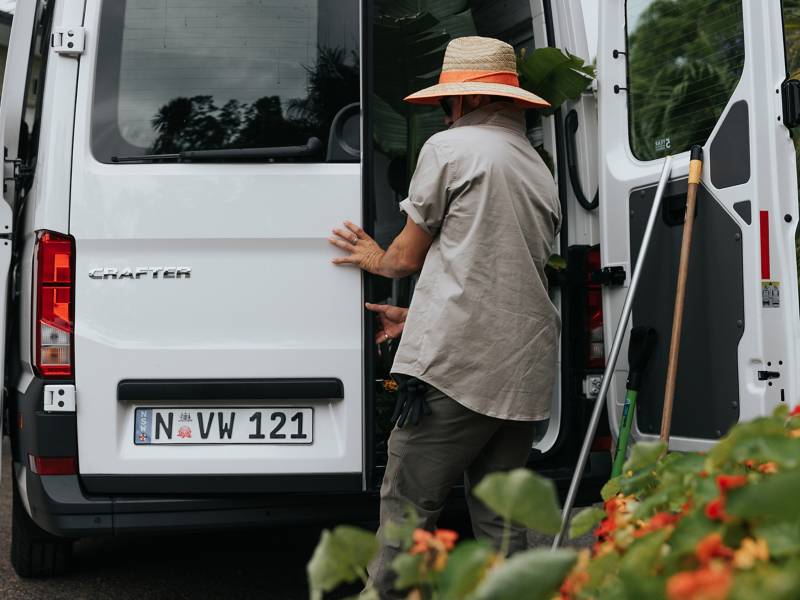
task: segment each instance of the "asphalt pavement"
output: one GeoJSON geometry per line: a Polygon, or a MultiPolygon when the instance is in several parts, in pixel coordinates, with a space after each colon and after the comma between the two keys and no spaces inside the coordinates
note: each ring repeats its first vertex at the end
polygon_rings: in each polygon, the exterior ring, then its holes
{"type": "MultiPolygon", "coordinates": [[[[11,529],[11,466],[8,439],[4,438],[2,453],[2,479],[0,485],[0,597],[4,600],[30,599],[43,600],[171,600],[175,599],[210,600],[303,600],[308,598],[305,567],[321,534],[321,527],[300,527],[205,533],[114,538],[93,538],[81,540],[75,543],[72,572],[65,577],[25,580],[17,576],[10,563],[11,529]]],[[[528,540],[531,546],[550,545],[552,537],[531,533],[528,540]]],[[[357,593],[358,587],[354,586],[327,597],[333,600],[357,593]]],[[[581,547],[590,544],[593,538],[589,535],[576,541],[581,547]]]]}

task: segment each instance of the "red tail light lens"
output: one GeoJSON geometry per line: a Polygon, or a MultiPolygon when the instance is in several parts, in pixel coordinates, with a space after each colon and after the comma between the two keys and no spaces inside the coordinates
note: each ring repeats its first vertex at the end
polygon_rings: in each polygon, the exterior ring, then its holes
{"type": "Polygon", "coordinates": [[[33,473],[40,475],[73,475],[77,474],[77,459],[73,457],[67,458],[42,458],[28,454],[29,468],[33,473]]]}
{"type": "MultiPolygon", "coordinates": [[[[588,334],[588,367],[593,368],[604,368],[606,363],[605,356],[603,325],[602,285],[596,284],[587,285],[588,334]]],[[[599,270],[601,266],[599,246],[592,246],[587,252],[587,270],[599,270]]]]}
{"type": "Polygon", "coordinates": [[[35,330],[35,363],[40,375],[45,378],[74,378],[73,366],[74,278],[74,241],[71,237],[45,231],[38,233],[35,251],[36,279],[35,298],[36,313],[35,330]]]}

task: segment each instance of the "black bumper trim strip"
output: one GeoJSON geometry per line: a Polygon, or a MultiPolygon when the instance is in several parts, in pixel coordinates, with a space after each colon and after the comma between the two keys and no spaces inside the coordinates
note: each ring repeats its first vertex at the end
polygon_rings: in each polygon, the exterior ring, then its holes
{"type": "Polygon", "coordinates": [[[297,474],[239,475],[81,475],[80,479],[85,489],[92,494],[122,494],[139,496],[150,494],[202,494],[207,495],[297,493],[357,492],[362,490],[362,473],[324,473],[322,474],[297,474]]]}
{"type": "Polygon", "coordinates": [[[234,380],[123,380],[118,384],[117,397],[118,401],[143,401],[210,400],[214,401],[237,400],[298,400],[321,399],[344,399],[344,389],[341,380],[333,378],[321,378],[319,379],[256,379],[234,380]]]}

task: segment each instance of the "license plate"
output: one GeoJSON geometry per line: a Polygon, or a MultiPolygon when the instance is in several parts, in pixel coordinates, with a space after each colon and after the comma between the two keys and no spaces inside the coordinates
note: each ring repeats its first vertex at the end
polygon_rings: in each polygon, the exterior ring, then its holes
{"type": "Polygon", "coordinates": [[[155,444],[313,444],[313,408],[260,407],[183,408],[136,408],[134,439],[136,445],[155,444]]]}

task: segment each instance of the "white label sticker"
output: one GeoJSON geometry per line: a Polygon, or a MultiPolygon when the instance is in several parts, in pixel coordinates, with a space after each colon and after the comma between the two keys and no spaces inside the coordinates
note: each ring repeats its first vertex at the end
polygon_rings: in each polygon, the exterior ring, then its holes
{"type": "Polygon", "coordinates": [[[776,282],[762,281],[762,308],[780,308],[780,301],[779,282],[775,281],[776,282]]]}
{"type": "Polygon", "coordinates": [[[670,138],[664,138],[655,141],[655,152],[664,151],[670,149],[671,145],[670,138]]]}

